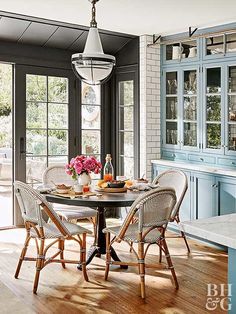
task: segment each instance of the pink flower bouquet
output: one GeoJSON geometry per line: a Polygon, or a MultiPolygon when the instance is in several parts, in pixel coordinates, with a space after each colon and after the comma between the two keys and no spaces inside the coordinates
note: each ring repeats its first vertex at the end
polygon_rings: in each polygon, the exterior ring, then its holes
{"type": "Polygon", "coordinates": [[[68,175],[72,176],[73,179],[76,180],[80,174],[85,173],[89,174],[92,172],[96,174],[100,173],[100,172],[102,168],[102,164],[93,156],[89,156],[79,155],[74,158],[71,159],[70,163],[65,166],[65,170],[68,175]]]}

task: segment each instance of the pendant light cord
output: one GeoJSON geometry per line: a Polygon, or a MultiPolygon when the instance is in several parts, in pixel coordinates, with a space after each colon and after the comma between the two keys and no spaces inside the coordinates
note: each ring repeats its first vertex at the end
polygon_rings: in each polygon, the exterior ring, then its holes
{"type": "Polygon", "coordinates": [[[95,28],[97,27],[96,16],[96,10],[95,5],[97,1],[98,0],[93,0],[92,3],[92,19],[90,23],[90,27],[95,27],[95,28]]]}

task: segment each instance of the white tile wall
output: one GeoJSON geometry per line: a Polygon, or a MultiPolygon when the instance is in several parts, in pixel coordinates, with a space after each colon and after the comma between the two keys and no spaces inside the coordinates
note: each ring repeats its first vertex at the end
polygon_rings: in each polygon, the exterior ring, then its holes
{"type": "Polygon", "coordinates": [[[151,159],[160,159],[160,145],[161,141],[160,136],[160,46],[158,45],[147,47],[148,44],[152,43],[152,36],[148,35],[142,35],[140,38],[140,174],[145,173],[148,179],[151,179],[151,159]]]}

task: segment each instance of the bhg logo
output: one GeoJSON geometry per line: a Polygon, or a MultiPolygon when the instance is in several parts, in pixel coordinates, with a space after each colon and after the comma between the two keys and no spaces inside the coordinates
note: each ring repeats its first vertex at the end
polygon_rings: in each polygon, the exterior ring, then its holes
{"type": "Polygon", "coordinates": [[[217,309],[217,308],[222,310],[225,311],[231,310],[231,305],[232,291],[232,284],[218,284],[220,285],[210,283],[208,284],[207,285],[207,294],[206,309],[210,311],[213,311],[217,309]]]}

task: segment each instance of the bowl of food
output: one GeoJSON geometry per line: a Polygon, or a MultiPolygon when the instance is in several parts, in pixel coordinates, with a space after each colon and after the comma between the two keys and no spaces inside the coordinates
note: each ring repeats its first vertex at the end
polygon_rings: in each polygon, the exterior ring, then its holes
{"type": "Polygon", "coordinates": [[[144,183],[144,184],[148,183],[148,180],[143,178],[139,178],[135,181],[138,183],[144,183]]]}
{"type": "Polygon", "coordinates": [[[109,188],[123,188],[125,186],[125,182],[123,181],[110,181],[112,182],[108,182],[107,185],[109,188]]]}
{"type": "Polygon", "coordinates": [[[68,186],[64,184],[57,184],[56,187],[56,192],[60,194],[66,194],[71,190],[72,186],[68,186]]]}

